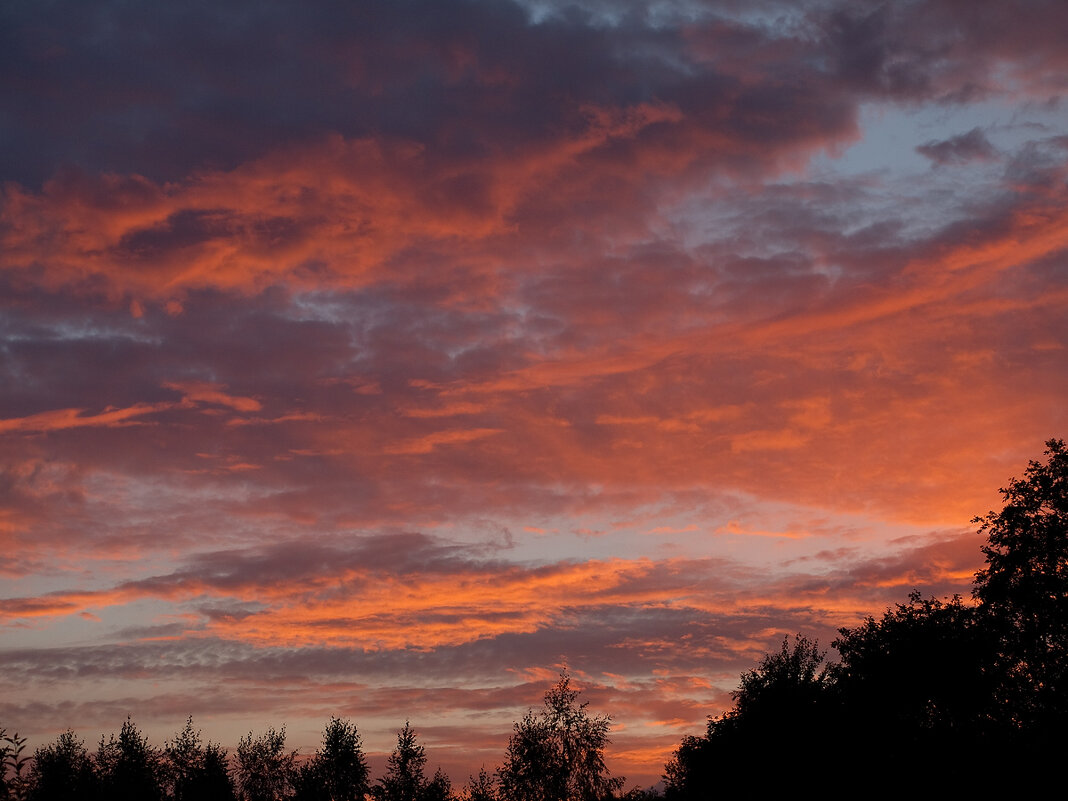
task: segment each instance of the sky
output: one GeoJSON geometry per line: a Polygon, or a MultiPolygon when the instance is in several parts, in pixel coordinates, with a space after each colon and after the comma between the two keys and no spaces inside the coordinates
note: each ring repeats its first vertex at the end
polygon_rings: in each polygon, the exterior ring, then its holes
{"type": "Polygon", "coordinates": [[[405,0],[396,2],[11,0],[0,7],[0,724],[42,745],[70,726],[91,745],[130,716],[159,745],[192,717],[205,736],[233,748],[243,734],[285,724],[289,746],[312,752],[330,715],[353,719],[377,767],[406,720],[455,784],[501,762],[512,726],[567,666],[591,713],[612,715],[609,766],[630,785],[655,783],[678,742],[728,706],[739,675],[787,635],[804,634],[828,648],[837,631],[908,596],[966,594],[983,557],[972,518],[1000,505],[998,490],[1068,428],[1068,6],[1058,0],[814,1],[405,0]]]}

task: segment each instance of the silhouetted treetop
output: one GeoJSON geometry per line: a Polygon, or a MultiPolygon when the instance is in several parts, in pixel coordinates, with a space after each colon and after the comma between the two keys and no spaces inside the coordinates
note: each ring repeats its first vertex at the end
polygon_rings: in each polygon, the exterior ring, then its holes
{"type": "Polygon", "coordinates": [[[270,728],[259,737],[253,737],[252,731],[240,740],[236,754],[236,777],[243,801],[277,801],[292,797],[297,773],[296,761],[297,751],[285,751],[285,726],[279,730],[270,728]]]}
{"type": "Polygon", "coordinates": [[[609,742],[610,717],[606,716],[592,717],[586,712],[587,703],[577,704],[579,692],[571,688],[569,674],[564,670],[557,684],[545,694],[543,711],[536,715],[531,710],[514,727],[507,749],[504,763],[498,772],[500,785],[499,796],[506,801],[603,801],[623,785],[623,778],[612,778],[604,762],[604,750],[609,742]]]}
{"type": "Polygon", "coordinates": [[[226,750],[217,744],[209,742],[204,746],[199,731],[194,729],[192,717],[189,717],[183,729],[170,741],[165,744],[164,750],[170,797],[174,801],[233,801],[235,793],[230,775],[226,750]]]}
{"type": "Polygon", "coordinates": [[[369,790],[367,765],[362,749],[362,742],[354,723],[336,717],[330,719],[324,730],[322,745],[311,760],[301,767],[296,797],[299,801],[361,801],[369,790]]]}
{"type": "Polygon", "coordinates": [[[746,671],[741,675],[739,688],[731,694],[735,704],[735,714],[739,717],[765,714],[774,709],[777,715],[787,706],[793,714],[803,714],[817,700],[827,681],[827,671],[823,663],[826,652],[819,650],[818,643],[798,634],[791,647],[788,637],[784,637],[780,650],[764,656],[756,669],[746,671]]]}
{"type": "Polygon", "coordinates": [[[97,781],[92,760],[84,742],[76,737],[72,731],[68,730],[58,736],[55,742],[35,749],[30,777],[30,787],[29,798],[33,801],[79,801],[96,797],[97,781]]]}
{"type": "Polygon", "coordinates": [[[103,798],[112,799],[137,799],[141,801],[159,801],[163,796],[163,756],[158,749],[149,745],[148,740],[128,717],[121,728],[117,739],[113,734],[106,742],[102,737],[96,757],[96,768],[103,798]]]}
{"type": "Polygon", "coordinates": [[[1031,461],[1023,479],[1013,479],[1001,490],[1005,503],[1003,509],[974,519],[989,541],[983,549],[988,565],[976,574],[974,593],[1000,642],[998,665],[1006,682],[1002,697],[1004,713],[1022,725],[1054,725],[1054,720],[1068,715],[1068,527],[1068,451],[1063,440],[1051,439],[1046,444],[1046,463],[1031,461]]]}
{"type": "Polygon", "coordinates": [[[427,759],[424,747],[416,741],[416,736],[408,721],[398,735],[397,745],[387,761],[387,773],[372,789],[372,794],[377,801],[424,801],[429,783],[425,775],[425,767],[427,759]]]}

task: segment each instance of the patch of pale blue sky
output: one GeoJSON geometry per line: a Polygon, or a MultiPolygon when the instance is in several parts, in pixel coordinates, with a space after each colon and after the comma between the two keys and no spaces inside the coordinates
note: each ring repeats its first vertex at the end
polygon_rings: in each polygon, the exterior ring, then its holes
{"type": "Polygon", "coordinates": [[[794,0],[720,0],[713,2],[694,0],[575,0],[517,0],[526,10],[533,25],[563,17],[576,8],[587,14],[591,24],[600,27],[616,27],[630,20],[639,19],[651,29],[682,27],[715,18],[728,19],[743,25],[783,33],[788,33],[806,27],[811,16],[831,4],[817,0],[801,3],[794,0]]]}
{"type": "Polygon", "coordinates": [[[1007,191],[1004,179],[1007,162],[1027,147],[1068,131],[1068,108],[1059,103],[1009,103],[1002,99],[994,99],[968,107],[935,105],[915,106],[868,104],[860,109],[860,140],[836,153],[818,152],[810,160],[808,169],[798,174],[778,176],[761,187],[731,188],[716,180],[704,192],[694,193],[663,208],[656,232],[691,251],[709,247],[738,257],[771,258],[796,251],[797,243],[790,241],[789,228],[766,224],[791,207],[805,214],[816,227],[824,217],[828,228],[847,236],[875,224],[891,224],[897,242],[927,238],[953,222],[973,215],[984,205],[997,202],[1000,193],[1007,191]],[[978,128],[995,151],[995,157],[937,165],[916,148],[962,136],[978,128]]]}
{"type": "Polygon", "coordinates": [[[1014,152],[1030,141],[1068,131],[1068,105],[1057,102],[1031,102],[1013,103],[1001,96],[970,104],[927,104],[919,106],[892,105],[871,103],[861,106],[859,115],[860,139],[837,154],[817,153],[810,162],[810,174],[817,175],[832,173],[836,177],[882,172],[912,176],[929,172],[932,162],[917,151],[917,147],[933,142],[944,141],[979,128],[995,148],[1004,153],[1014,152]]]}
{"type": "Polygon", "coordinates": [[[562,18],[575,10],[580,10],[587,15],[590,23],[595,26],[608,28],[618,26],[628,20],[641,19],[643,23],[653,28],[671,27],[694,22],[711,15],[719,9],[711,9],[707,3],[694,2],[690,0],[660,0],[656,2],[646,2],[642,0],[631,0],[624,2],[617,0],[518,0],[518,4],[527,11],[531,23],[535,25],[562,18]]]}
{"type": "Polygon", "coordinates": [[[116,325],[103,322],[99,317],[89,316],[60,321],[54,324],[42,323],[35,323],[32,328],[22,327],[14,319],[5,324],[0,314],[0,328],[3,332],[3,343],[28,342],[124,341],[153,345],[162,345],[162,336],[149,334],[147,326],[137,321],[116,325]]]}

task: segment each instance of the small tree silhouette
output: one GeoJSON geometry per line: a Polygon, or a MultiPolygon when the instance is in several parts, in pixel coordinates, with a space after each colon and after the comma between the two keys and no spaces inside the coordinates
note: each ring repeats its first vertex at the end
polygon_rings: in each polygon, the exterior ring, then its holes
{"type": "Polygon", "coordinates": [[[495,783],[492,775],[487,772],[484,766],[480,770],[477,777],[470,777],[468,784],[464,791],[462,797],[464,801],[496,801],[497,796],[495,783]]]}
{"type": "Polygon", "coordinates": [[[165,744],[164,756],[171,800],[176,801],[232,801],[235,797],[233,783],[228,771],[226,750],[217,744],[209,742],[206,746],[202,745],[200,732],[193,728],[192,717],[189,717],[183,730],[176,735],[174,740],[165,744]]]}
{"type": "Polygon", "coordinates": [[[544,699],[544,708],[538,715],[529,710],[522,721],[515,723],[503,765],[499,770],[500,798],[506,801],[601,801],[610,797],[623,783],[623,778],[611,778],[604,761],[604,750],[609,742],[610,717],[591,717],[586,711],[587,703],[577,704],[579,692],[571,688],[569,675],[565,668],[556,685],[547,692],[544,699]]]}
{"type": "Polygon", "coordinates": [[[243,801],[276,801],[292,797],[296,775],[296,751],[289,752],[285,750],[285,726],[280,730],[270,728],[258,738],[254,738],[251,732],[240,740],[237,750],[237,777],[243,801]]]}
{"type": "Polygon", "coordinates": [[[296,798],[300,801],[362,801],[368,790],[368,769],[362,750],[362,742],[355,725],[339,718],[331,718],[324,729],[322,746],[311,760],[300,769],[296,798]]]}
{"type": "Polygon", "coordinates": [[[397,746],[388,759],[387,775],[380,779],[371,792],[377,801],[422,801],[428,782],[423,771],[427,760],[424,747],[416,742],[416,736],[408,721],[399,733],[397,746]]]}

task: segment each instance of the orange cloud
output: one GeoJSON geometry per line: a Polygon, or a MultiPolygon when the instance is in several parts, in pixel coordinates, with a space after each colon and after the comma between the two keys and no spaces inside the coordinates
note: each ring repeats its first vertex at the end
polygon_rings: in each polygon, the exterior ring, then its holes
{"type": "Polygon", "coordinates": [[[86,415],[82,409],[69,408],[43,412],[20,418],[0,419],[0,434],[8,432],[37,433],[88,427],[113,427],[142,424],[136,418],[173,408],[173,404],[150,404],[140,403],[124,408],[108,407],[99,413],[86,415]]]}
{"type": "Polygon", "coordinates": [[[430,453],[442,445],[460,445],[501,433],[503,429],[489,428],[465,429],[438,431],[416,439],[404,440],[388,446],[384,449],[384,453],[398,455],[413,455],[430,453]]]}
{"type": "Polygon", "coordinates": [[[261,403],[253,398],[233,396],[222,391],[221,385],[204,382],[188,381],[184,382],[167,382],[162,385],[181,393],[185,403],[201,403],[225,406],[241,412],[259,411],[262,407],[261,403]]]}

